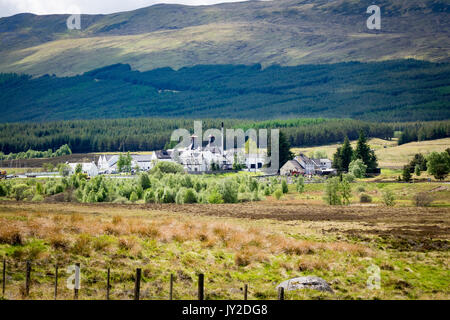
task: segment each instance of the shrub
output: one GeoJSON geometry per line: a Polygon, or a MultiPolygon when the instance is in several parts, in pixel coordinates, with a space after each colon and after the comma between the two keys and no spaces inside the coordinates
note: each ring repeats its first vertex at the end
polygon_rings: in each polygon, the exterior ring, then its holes
{"type": "Polygon", "coordinates": [[[130,199],[128,199],[132,202],[135,202],[139,200],[139,198],[137,194],[135,194],[137,193],[133,191],[130,196],[130,199]]]}
{"type": "Polygon", "coordinates": [[[349,164],[349,168],[348,172],[355,176],[357,178],[363,178],[366,174],[367,167],[361,159],[356,159],[349,164]]]}
{"type": "Polygon", "coordinates": [[[351,173],[347,173],[349,174],[344,174],[342,177],[350,183],[351,183],[355,180],[355,176],[351,173]]]}
{"type": "Polygon", "coordinates": [[[18,201],[22,200],[25,198],[26,194],[26,190],[28,189],[28,185],[24,184],[18,184],[13,187],[13,192],[14,198],[18,201]]]}
{"type": "Polygon", "coordinates": [[[50,236],[48,240],[53,248],[58,249],[66,250],[70,245],[70,240],[63,234],[58,233],[50,236]]]}
{"type": "Polygon", "coordinates": [[[426,207],[430,205],[433,201],[434,200],[432,196],[426,192],[419,192],[413,197],[413,201],[416,207],[426,207]]]}
{"type": "Polygon", "coordinates": [[[171,189],[169,188],[164,188],[162,194],[160,191],[159,196],[159,202],[162,203],[175,203],[175,195],[171,189]]]}
{"type": "Polygon", "coordinates": [[[427,160],[428,172],[432,175],[437,179],[442,180],[450,173],[450,157],[449,153],[445,151],[441,153],[433,152],[428,156],[427,160]]]}
{"type": "Polygon", "coordinates": [[[236,203],[238,199],[238,197],[237,184],[231,180],[229,179],[224,181],[219,185],[218,193],[219,192],[220,193],[225,203],[236,203]]]}
{"type": "Polygon", "coordinates": [[[327,180],[324,199],[328,205],[340,205],[342,204],[342,200],[340,194],[340,181],[339,177],[334,177],[327,180]]]}
{"type": "Polygon", "coordinates": [[[184,167],[179,164],[171,162],[161,161],[154,166],[150,172],[150,173],[154,173],[157,171],[159,171],[163,173],[184,173],[184,167]]]}
{"type": "Polygon", "coordinates": [[[145,203],[154,203],[155,201],[155,194],[153,190],[147,190],[144,195],[144,199],[145,203]]]}
{"type": "Polygon", "coordinates": [[[0,196],[2,197],[7,195],[7,190],[6,186],[2,183],[0,183],[0,196]]]}
{"type": "Polygon", "coordinates": [[[0,230],[0,244],[5,243],[3,244],[18,245],[22,245],[24,241],[24,237],[21,231],[17,228],[13,227],[9,227],[3,226],[0,230]]]}
{"type": "Polygon", "coordinates": [[[151,187],[151,182],[149,177],[148,174],[144,173],[142,173],[139,177],[139,185],[143,188],[141,189],[145,190],[151,187]]]}
{"type": "Polygon", "coordinates": [[[364,186],[358,186],[356,189],[357,192],[360,193],[365,192],[366,191],[364,186]]]}
{"type": "Polygon", "coordinates": [[[191,188],[190,188],[185,191],[183,199],[183,203],[196,203],[197,201],[197,196],[195,191],[191,188]]]}
{"type": "Polygon", "coordinates": [[[33,202],[39,202],[43,201],[43,196],[39,194],[36,194],[32,199],[33,202]]]}
{"type": "Polygon", "coordinates": [[[282,181],[281,188],[282,186],[282,191],[284,194],[288,193],[288,186],[287,181],[283,179],[282,181]]]}
{"type": "Polygon", "coordinates": [[[214,190],[209,194],[208,199],[208,203],[215,204],[220,204],[224,202],[224,201],[220,193],[219,193],[215,190],[214,190]]]}
{"type": "Polygon", "coordinates": [[[395,198],[393,192],[390,190],[386,190],[382,192],[382,197],[383,203],[387,206],[394,206],[395,204],[395,198]]]}
{"type": "Polygon", "coordinates": [[[274,195],[277,200],[280,200],[281,196],[282,198],[283,193],[281,189],[277,189],[274,193],[273,195],[274,195]]]}
{"type": "Polygon", "coordinates": [[[372,201],[372,197],[370,195],[363,193],[360,196],[360,203],[371,203],[372,201]]]}
{"type": "Polygon", "coordinates": [[[305,188],[304,182],[304,178],[305,177],[301,176],[297,178],[296,184],[296,188],[297,192],[302,193],[303,193],[305,188]]]}
{"type": "Polygon", "coordinates": [[[409,182],[411,179],[411,169],[409,165],[405,165],[403,168],[402,175],[402,180],[405,182],[409,182]]]}
{"type": "Polygon", "coordinates": [[[91,252],[92,249],[91,244],[91,239],[89,235],[85,234],[81,234],[76,240],[72,248],[72,251],[76,254],[85,256],[89,256],[91,252]]]}
{"type": "Polygon", "coordinates": [[[43,187],[41,183],[39,182],[37,182],[36,185],[36,193],[41,195],[42,193],[43,195],[43,187]]]}

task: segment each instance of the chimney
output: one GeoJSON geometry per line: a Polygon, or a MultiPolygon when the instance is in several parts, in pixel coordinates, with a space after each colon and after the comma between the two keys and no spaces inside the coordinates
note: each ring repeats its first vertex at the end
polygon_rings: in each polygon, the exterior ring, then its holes
{"type": "Polygon", "coordinates": [[[196,148],[196,146],[195,145],[197,136],[196,135],[192,135],[191,138],[191,150],[197,149],[196,148]]]}
{"type": "Polygon", "coordinates": [[[222,155],[224,155],[224,124],[222,121],[221,126],[221,147],[222,155]]]}

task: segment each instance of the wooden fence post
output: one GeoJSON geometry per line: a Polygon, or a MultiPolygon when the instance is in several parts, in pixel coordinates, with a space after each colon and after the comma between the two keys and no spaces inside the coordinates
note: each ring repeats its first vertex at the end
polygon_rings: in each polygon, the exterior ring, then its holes
{"type": "Polygon", "coordinates": [[[204,274],[199,274],[198,277],[198,300],[204,300],[204,274]]]}
{"type": "Polygon", "coordinates": [[[173,274],[171,274],[170,277],[170,285],[169,296],[169,300],[173,300],[173,274]]]}
{"type": "Polygon", "coordinates": [[[107,288],[106,299],[109,300],[110,300],[110,268],[108,268],[107,271],[107,288]]]}
{"type": "Polygon", "coordinates": [[[245,284],[244,287],[244,300],[248,300],[248,284],[245,284]]]}
{"type": "Polygon", "coordinates": [[[28,297],[29,295],[30,290],[31,274],[31,263],[32,262],[28,261],[26,263],[26,275],[25,292],[25,296],[28,297]]]}
{"type": "Polygon", "coordinates": [[[278,290],[278,300],[284,300],[284,289],[283,287],[279,287],[278,290]]]}
{"type": "Polygon", "coordinates": [[[79,296],[80,281],[81,275],[80,267],[80,263],[75,263],[75,278],[74,295],[74,300],[78,300],[79,296]]]}
{"type": "Polygon", "coordinates": [[[54,299],[57,300],[58,290],[58,266],[56,263],[55,268],[55,274],[54,291],[54,299]]]}
{"type": "Polygon", "coordinates": [[[2,280],[2,296],[6,295],[5,294],[6,280],[6,259],[3,259],[3,263],[2,280]]]}
{"type": "Polygon", "coordinates": [[[137,268],[136,271],[135,287],[134,296],[134,300],[139,300],[140,298],[140,287],[141,273],[141,269],[139,268],[137,268]]]}

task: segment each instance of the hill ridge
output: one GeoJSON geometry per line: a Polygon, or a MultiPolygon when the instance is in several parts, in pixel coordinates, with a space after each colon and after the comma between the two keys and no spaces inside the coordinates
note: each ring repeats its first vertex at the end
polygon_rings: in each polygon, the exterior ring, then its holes
{"type": "Polygon", "coordinates": [[[1,58],[0,72],[16,72],[34,75],[53,74],[64,76],[80,74],[98,67],[119,63],[128,63],[135,69],[145,71],[167,66],[177,69],[200,64],[260,64],[264,67],[278,64],[284,66],[307,64],[321,64],[354,61],[367,62],[409,58],[437,62],[449,62],[450,32],[450,6],[445,0],[377,1],[382,10],[382,30],[370,30],[366,29],[367,8],[373,1],[325,0],[280,0],[276,1],[255,1],[219,4],[208,6],[193,6],[162,4],[125,12],[103,15],[82,15],[82,31],[66,29],[66,20],[69,15],[52,15],[44,16],[21,14],[0,19],[1,58]]]}

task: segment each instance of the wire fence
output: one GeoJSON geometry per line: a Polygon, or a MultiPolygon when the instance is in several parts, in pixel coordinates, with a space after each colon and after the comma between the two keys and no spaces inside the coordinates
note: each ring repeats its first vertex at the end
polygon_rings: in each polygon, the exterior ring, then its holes
{"type": "MultiPolygon", "coordinates": [[[[151,281],[143,280],[142,268],[135,268],[131,274],[109,268],[103,269],[82,267],[81,263],[74,263],[65,268],[61,265],[46,265],[42,263],[33,263],[29,261],[20,261],[3,259],[2,268],[2,299],[8,299],[17,300],[21,299],[64,300],[92,299],[97,300],[118,300],[127,299],[140,300],[144,298],[151,298],[147,291],[143,291],[143,284],[152,285],[151,281]],[[90,277],[82,277],[88,273],[90,277]]],[[[205,300],[205,277],[204,273],[198,273],[196,284],[190,288],[191,296],[190,300],[205,300]]],[[[172,272],[167,280],[154,282],[153,285],[160,289],[162,284],[168,288],[166,300],[175,300],[176,278],[172,272]]],[[[242,295],[242,300],[248,300],[249,288],[248,284],[243,284],[242,295]]],[[[284,288],[279,287],[278,292],[278,300],[284,300],[284,288]]]]}

